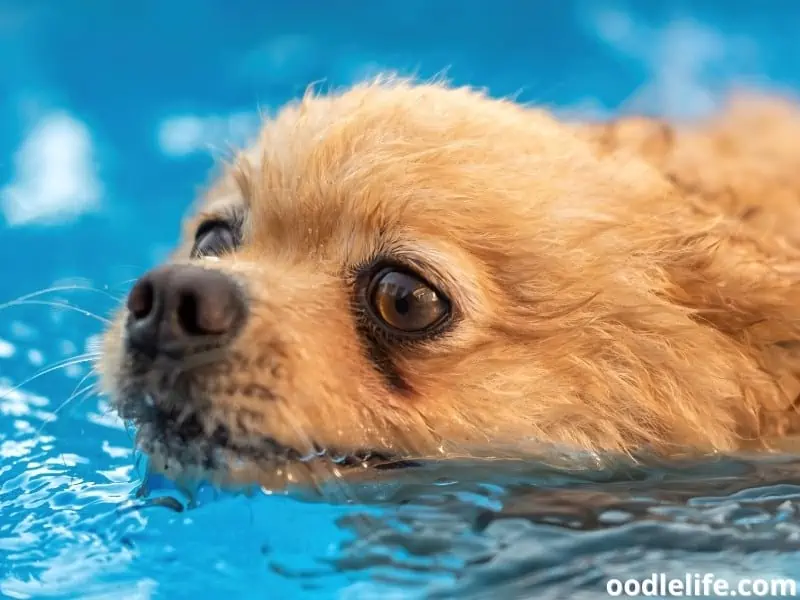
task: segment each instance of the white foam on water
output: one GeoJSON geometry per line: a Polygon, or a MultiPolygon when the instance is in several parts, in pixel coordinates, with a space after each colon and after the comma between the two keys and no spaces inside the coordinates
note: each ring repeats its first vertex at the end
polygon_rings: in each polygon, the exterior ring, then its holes
{"type": "Polygon", "coordinates": [[[0,339],[0,358],[9,358],[13,357],[16,352],[16,347],[11,343],[1,338],[0,339]]]}
{"type": "Polygon", "coordinates": [[[0,190],[0,206],[7,222],[11,226],[34,224],[59,224],[99,208],[102,189],[96,169],[93,144],[88,126],[68,113],[59,111],[47,114],[36,123],[18,149],[14,158],[15,172],[12,180],[0,190]]]}
{"type": "Polygon", "coordinates": [[[28,360],[32,365],[37,366],[41,366],[44,362],[44,356],[41,351],[36,349],[32,349],[27,352],[27,356],[28,360]]]}

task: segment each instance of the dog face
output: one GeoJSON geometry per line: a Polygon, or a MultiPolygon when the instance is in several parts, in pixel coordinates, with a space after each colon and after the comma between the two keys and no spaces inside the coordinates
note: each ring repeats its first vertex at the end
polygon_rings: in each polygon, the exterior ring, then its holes
{"type": "Polygon", "coordinates": [[[305,98],[266,124],[256,145],[237,157],[205,195],[172,259],[139,280],[106,336],[101,376],[118,412],[139,426],[139,442],[158,468],[177,476],[210,471],[226,481],[290,479],[316,461],[332,461],[344,468],[392,458],[451,455],[494,456],[533,452],[553,444],[588,450],[628,451],[641,445],[662,449],[684,445],[709,449],[734,447],[738,412],[750,411],[735,372],[756,372],[719,330],[697,323],[686,303],[676,302],[676,277],[705,225],[682,204],[662,177],[643,163],[598,156],[586,142],[546,114],[461,89],[387,81],[358,86],[336,96],[305,98]]]}

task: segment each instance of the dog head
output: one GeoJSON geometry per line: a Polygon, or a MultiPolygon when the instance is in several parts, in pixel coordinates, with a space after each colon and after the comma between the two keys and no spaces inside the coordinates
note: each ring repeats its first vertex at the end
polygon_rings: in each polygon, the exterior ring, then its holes
{"type": "Polygon", "coordinates": [[[742,365],[712,352],[725,342],[721,334],[694,322],[687,308],[672,300],[670,270],[698,228],[662,177],[643,163],[599,156],[571,130],[547,114],[468,90],[390,80],[361,85],[332,96],[307,96],[265,124],[257,143],[226,166],[185,225],[185,236],[170,261],[140,278],[106,336],[101,376],[118,412],[138,425],[140,444],[167,473],[214,472],[234,480],[270,480],[277,473],[289,478],[316,461],[331,461],[343,468],[399,458],[450,455],[491,456],[537,451],[543,444],[626,452],[638,446],[664,447],[686,444],[708,448],[731,448],[735,430],[732,404],[740,392],[728,374],[742,365]]]}

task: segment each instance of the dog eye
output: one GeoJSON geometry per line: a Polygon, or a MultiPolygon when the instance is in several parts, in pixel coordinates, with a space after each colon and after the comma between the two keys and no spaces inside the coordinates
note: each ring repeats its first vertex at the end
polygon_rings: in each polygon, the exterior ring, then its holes
{"type": "Polygon", "coordinates": [[[206,256],[216,256],[223,253],[232,251],[236,246],[236,238],[230,225],[223,221],[209,221],[200,225],[196,233],[194,244],[191,254],[192,258],[198,258],[206,256]]]}
{"type": "Polygon", "coordinates": [[[386,270],[378,274],[374,280],[370,300],[373,311],[389,328],[405,333],[420,333],[429,330],[443,321],[448,315],[450,310],[448,301],[441,296],[424,281],[412,275],[396,270],[386,270]]]}

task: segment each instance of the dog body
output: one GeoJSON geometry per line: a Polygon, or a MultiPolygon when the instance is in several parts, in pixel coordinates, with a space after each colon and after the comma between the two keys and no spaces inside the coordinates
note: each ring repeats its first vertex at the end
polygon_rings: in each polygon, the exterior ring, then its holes
{"type": "Polygon", "coordinates": [[[800,425],[795,405],[800,386],[800,110],[781,100],[744,99],[713,121],[680,128],[642,117],[601,124],[563,124],[547,113],[468,90],[389,79],[359,85],[335,96],[308,95],[265,124],[257,143],[227,165],[187,223],[184,238],[171,261],[139,281],[106,336],[101,372],[119,414],[138,423],[141,446],[169,473],[224,472],[224,480],[273,480],[275,472],[290,479],[320,458],[345,466],[369,465],[374,458],[535,455],[550,447],[621,453],[731,452],[780,446],[800,425]]]}

